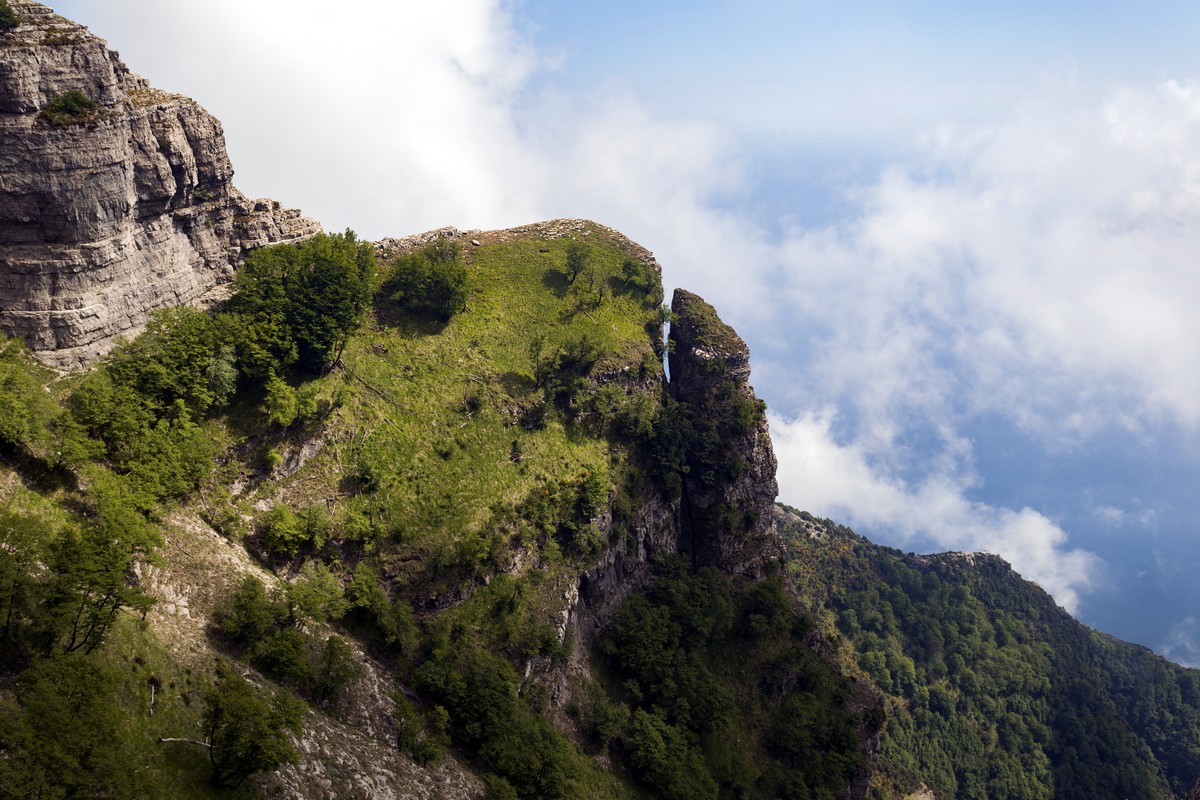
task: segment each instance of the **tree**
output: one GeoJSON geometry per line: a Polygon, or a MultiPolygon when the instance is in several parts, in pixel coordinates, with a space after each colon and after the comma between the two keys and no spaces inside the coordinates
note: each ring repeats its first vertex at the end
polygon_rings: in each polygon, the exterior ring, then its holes
{"type": "Polygon", "coordinates": [[[99,645],[121,609],[130,608],[143,613],[153,605],[154,597],[127,579],[137,564],[153,563],[162,544],[161,533],[136,511],[128,489],[121,480],[104,471],[96,470],[87,476],[92,485],[93,515],[79,530],[68,529],[58,541],[51,554],[47,606],[50,618],[49,647],[59,646],[63,652],[92,653],[99,645]]]}
{"type": "Polygon", "coordinates": [[[353,649],[338,635],[329,635],[320,653],[314,674],[314,695],[324,704],[335,698],[361,675],[361,667],[355,659],[353,649]]]}
{"type": "Polygon", "coordinates": [[[280,610],[268,595],[265,586],[257,576],[247,575],[237,587],[228,601],[219,608],[216,615],[222,631],[232,639],[242,645],[253,645],[261,641],[276,624],[280,610]]]}
{"type": "Polygon", "coordinates": [[[461,251],[457,241],[440,239],[420,250],[397,258],[393,263],[391,273],[383,288],[384,295],[403,310],[416,316],[425,316],[447,321],[466,307],[467,273],[461,259],[461,251]]]}
{"type": "Polygon", "coordinates": [[[210,781],[214,786],[237,788],[253,773],[273,770],[286,763],[294,763],[297,754],[288,736],[289,732],[300,735],[302,708],[298,702],[281,694],[270,700],[260,695],[259,690],[235,672],[227,660],[217,662],[217,683],[205,697],[204,729],[212,770],[210,781]]]}
{"type": "Polygon", "coordinates": [[[587,265],[590,259],[590,253],[587,247],[581,243],[577,242],[573,242],[567,247],[566,262],[568,281],[568,286],[574,283],[582,271],[587,265]]]}
{"type": "Polygon", "coordinates": [[[666,797],[672,800],[695,800],[699,798],[717,798],[717,786],[698,752],[689,746],[685,734],[677,728],[667,723],[656,713],[651,713],[638,709],[632,716],[627,741],[633,763],[643,777],[666,797]]]}
{"type": "Polygon", "coordinates": [[[286,244],[261,248],[250,253],[235,279],[235,295],[229,304],[233,336],[243,373],[259,378],[294,364],[309,372],[320,372],[338,359],[348,337],[361,321],[374,295],[376,264],[372,245],[358,241],[352,230],[341,234],[320,234],[298,244],[286,244]]]}
{"type": "Polygon", "coordinates": [[[6,661],[25,655],[27,629],[39,615],[44,603],[44,590],[38,578],[44,556],[45,526],[38,519],[0,507],[0,654],[0,660],[6,661]]]}
{"type": "Polygon", "coordinates": [[[120,699],[120,675],[99,656],[71,655],[44,660],[19,675],[14,699],[0,700],[0,782],[4,797],[16,800],[51,798],[113,798],[162,796],[161,787],[152,787],[149,773],[129,767],[138,758],[137,745],[127,731],[120,699]]]}

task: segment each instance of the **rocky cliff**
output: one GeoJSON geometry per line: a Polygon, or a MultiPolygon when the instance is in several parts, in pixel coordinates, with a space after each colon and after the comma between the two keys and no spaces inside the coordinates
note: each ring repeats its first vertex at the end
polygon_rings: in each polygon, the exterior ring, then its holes
{"type": "Polygon", "coordinates": [[[763,406],[749,385],[749,348],[736,332],[719,318],[712,306],[696,295],[678,288],[673,295],[669,355],[671,394],[690,418],[692,431],[683,484],[683,529],[687,534],[684,543],[698,566],[716,566],[732,574],[761,577],[783,554],[773,519],[773,504],[778,492],[775,460],[763,406]]]}
{"type": "Polygon", "coordinates": [[[138,333],[155,308],[202,302],[211,289],[230,280],[235,266],[247,251],[264,244],[301,238],[317,232],[318,224],[270,200],[249,200],[232,185],[232,171],[219,122],[191,99],[150,88],[148,82],[130,72],[104,41],[38,3],[10,0],[20,24],[0,35],[0,324],[7,333],[22,338],[41,360],[63,368],[82,365],[111,348],[119,336],[138,333]]]}

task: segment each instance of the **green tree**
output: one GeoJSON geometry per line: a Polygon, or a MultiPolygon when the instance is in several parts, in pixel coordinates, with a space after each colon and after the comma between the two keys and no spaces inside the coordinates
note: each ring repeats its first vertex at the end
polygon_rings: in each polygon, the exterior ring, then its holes
{"type": "Polygon", "coordinates": [[[626,741],[632,756],[632,761],[646,781],[656,788],[667,800],[697,800],[717,797],[717,786],[699,753],[691,748],[684,733],[660,718],[657,714],[638,709],[633,713],[626,741]]]}
{"type": "Polygon", "coordinates": [[[320,234],[300,243],[261,248],[249,254],[235,279],[235,294],[230,303],[231,331],[243,373],[261,378],[294,364],[309,372],[320,372],[336,361],[348,337],[365,315],[375,290],[376,266],[373,247],[348,230],[343,234],[320,234]]]}
{"type": "Polygon", "coordinates": [[[567,285],[573,284],[580,274],[586,267],[590,260],[590,252],[586,245],[578,242],[572,242],[567,249],[566,255],[567,285]]]}
{"type": "Polygon", "coordinates": [[[286,763],[293,763],[298,756],[288,736],[289,732],[299,735],[301,729],[302,707],[295,701],[281,694],[270,700],[236,672],[227,661],[221,660],[217,664],[217,683],[206,695],[203,723],[212,769],[210,780],[214,786],[237,788],[252,774],[273,770],[286,763]]]}
{"type": "Polygon", "coordinates": [[[321,649],[314,672],[314,682],[313,691],[318,700],[323,704],[335,699],[347,688],[360,677],[362,670],[354,655],[354,651],[340,636],[330,635],[321,649]]]}
{"type": "Polygon", "coordinates": [[[248,575],[235,589],[229,600],[217,609],[216,617],[221,630],[234,641],[245,646],[260,642],[276,624],[282,610],[268,595],[264,585],[256,576],[248,575]]]}
{"type": "Polygon", "coordinates": [[[19,675],[14,699],[0,700],[0,786],[5,797],[15,800],[57,798],[123,798],[161,796],[145,772],[131,767],[137,756],[124,726],[120,697],[120,681],[115,669],[98,656],[71,655],[45,660],[19,675]]]}
{"type": "Polygon", "coordinates": [[[39,577],[45,555],[45,545],[52,535],[41,521],[33,517],[0,507],[0,627],[0,660],[7,661],[24,657],[31,646],[29,639],[30,629],[41,614],[45,600],[44,586],[39,577]]]}
{"type": "Polygon", "coordinates": [[[0,32],[11,30],[19,25],[19,19],[7,1],[8,0],[0,0],[0,32]]]}
{"type": "Polygon", "coordinates": [[[88,476],[92,491],[92,515],[80,529],[68,529],[58,540],[51,554],[47,606],[52,628],[47,639],[49,647],[59,647],[64,652],[90,653],[98,647],[119,612],[126,608],[144,614],[154,603],[154,597],[128,579],[137,565],[153,563],[162,544],[161,533],[138,512],[123,481],[101,470],[94,470],[88,476]]]}
{"type": "Polygon", "coordinates": [[[350,604],[344,595],[339,579],[324,563],[309,561],[304,565],[298,578],[287,586],[286,595],[291,618],[298,623],[310,620],[321,623],[339,619],[349,610],[350,604]]]}
{"type": "Polygon", "coordinates": [[[299,409],[297,393],[288,383],[271,372],[268,377],[265,386],[265,396],[260,410],[264,413],[270,423],[283,427],[289,426],[296,420],[299,409]]]}
{"type": "Polygon", "coordinates": [[[398,258],[392,264],[390,274],[383,287],[383,294],[403,311],[413,315],[431,317],[446,321],[466,307],[467,272],[462,260],[458,241],[439,239],[422,249],[398,258]]]}

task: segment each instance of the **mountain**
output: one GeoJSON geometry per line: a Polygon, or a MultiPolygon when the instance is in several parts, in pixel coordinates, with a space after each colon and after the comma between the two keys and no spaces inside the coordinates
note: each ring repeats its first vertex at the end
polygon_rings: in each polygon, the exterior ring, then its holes
{"type": "Polygon", "coordinates": [[[977,553],[916,555],[874,545],[844,527],[780,505],[775,516],[789,549],[789,574],[799,595],[844,643],[842,658],[871,677],[888,695],[889,718],[880,749],[902,785],[920,779],[946,798],[1160,798],[1182,797],[1200,774],[1200,671],[1180,667],[1139,646],[1122,642],[1079,624],[1036,585],[1022,579],[999,556],[977,553]]]}
{"type": "Polygon", "coordinates": [[[0,464],[0,783],[9,797],[670,798],[1171,797],[1197,772],[1196,674],[1084,629],[994,557],[975,555],[910,556],[876,547],[834,524],[776,505],[775,462],[763,404],[751,390],[748,346],[703,297],[677,289],[668,308],[654,254],[614,230],[588,220],[554,220],[502,231],[439,230],[372,243],[333,233],[269,201],[247,201],[233,187],[219,124],[188,99],[160,94],[129,73],[104,43],[35,2],[0,0],[0,281],[0,464]]]}
{"type": "Polygon", "coordinates": [[[231,281],[234,267],[247,251],[264,244],[301,238],[317,232],[318,224],[269,200],[249,200],[236,190],[220,124],[191,99],[159,90],[129,71],[105,42],[40,3],[12,0],[7,5],[16,24],[0,33],[0,196],[0,328],[20,338],[48,364],[76,367],[111,349],[118,336],[133,336],[145,326],[153,309],[201,301],[213,288],[231,281]]]}

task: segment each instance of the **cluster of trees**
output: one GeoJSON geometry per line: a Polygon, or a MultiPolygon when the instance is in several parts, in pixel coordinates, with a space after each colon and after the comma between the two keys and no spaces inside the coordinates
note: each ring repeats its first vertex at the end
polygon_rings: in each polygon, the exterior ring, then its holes
{"type": "Polygon", "coordinates": [[[333,704],[361,673],[350,645],[336,633],[320,636],[311,633],[312,625],[340,620],[350,608],[350,601],[345,597],[339,578],[320,562],[308,562],[295,582],[282,584],[277,591],[268,592],[261,580],[254,576],[245,577],[215,614],[220,631],[238,648],[242,655],[268,674],[284,681],[322,705],[333,704]]]}
{"type": "Polygon", "coordinates": [[[680,558],[662,563],[661,573],[644,594],[636,594],[623,604],[599,644],[621,689],[612,699],[595,701],[585,715],[596,745],[624,754],[635,775],[640,776],[666,798],[839,798],[863,764],[857,727],[870,734],[882,725],[883,717],[875,697],[856,694],[853,685],[817,656],[805,641],[812,628],[811,619],[793,607],[778,577],[758,582],[737,581],[710,568],[691,573],[680,558]]]}
{"type": "Polygon", "coordinates": [[[381,297],[405,314],[445,322],[466,308],[467,294],[467,274],[458,241],[451,239],[439,238],[423,248],[398,257],[390,264],[381,289],[381,297]]]}
{"type": "Polygon", "coordinates": [[[308,374],[320,373],[337,361],[349,337],[371,306],[377,286],[375,252],[369,242],[359,242],[352,230],[342,234],[319,234],[299,244],[261,248],[249,254],[235,279],[235,293],[220,318],[229,332],[240,374],[264,381],[293,367],[308,374]]]}
{"type": "Polygon", "coordinates": [[[791,570],[798,589],[814,607],[827,609],[852,647],[859,665],[879,687],[898,699],[882,741],[883,751],[897,772],[933,787],[940,795],[968,798],[1170,797],[1184,794],[1200,770],[1200,673],[1173,665],[1143,649],[1102,637],[1075,622],[1036,586],[1022,580],[996,557],[913,556],[873,545],[842,526],[822,520],[829,536],[815,539],[783,517],[782,529],[792,549],[791,570]]]}

